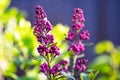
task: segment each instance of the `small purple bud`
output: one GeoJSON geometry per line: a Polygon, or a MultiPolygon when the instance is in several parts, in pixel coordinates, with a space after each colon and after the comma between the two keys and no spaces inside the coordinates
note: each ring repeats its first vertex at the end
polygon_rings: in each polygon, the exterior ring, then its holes
{"type": "Polygon", "coordinates": [[[60,52],[59,51],[55,51],[55,55],[60,55],[60,52]]]}
{"type": "Polygon", "coordinates": [[[79,8],[75,8],[74,11],[75,14],[83,14],[83,10],[79,8]]]}
{"type": "Polygon", "coordinates": [[[64,60],[63,60],[60,62],[62,65],[66,65],[68,62],[64,60]]]}

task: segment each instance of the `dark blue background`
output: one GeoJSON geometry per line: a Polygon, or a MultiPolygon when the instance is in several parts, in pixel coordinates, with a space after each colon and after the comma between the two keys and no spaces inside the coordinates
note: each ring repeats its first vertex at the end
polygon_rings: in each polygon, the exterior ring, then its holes
{"type": "MultiPolygon", "coordinates": [[[[85,23],[86,29],[90,30],[91,36],[90,42],[96,43],[102,40],[109,40],[113,41],[115,45],[120,45],[120,0],[12,0],[10,7],[16,7],[21,10],[25,10],[27,13],[27,19],[34,23],[35,19],[34,15],[35,13],[35,7],[37,4],[41,5],[44,9],[48,16],[48,18],[53,25],[57,25],[55,24],[60,23],[71,26],[71,21],[72,13],[74,8],[79,7],[83,9],[84,11],[85,19],[86,19],[85,23]]],[[[92,57],[95,55],[91,55],[90,54],[94,53],[93,52],[93,47],[89,47],[89,49],[87,51],[87,55],[89,58],[89,55],[92,57]]]]}

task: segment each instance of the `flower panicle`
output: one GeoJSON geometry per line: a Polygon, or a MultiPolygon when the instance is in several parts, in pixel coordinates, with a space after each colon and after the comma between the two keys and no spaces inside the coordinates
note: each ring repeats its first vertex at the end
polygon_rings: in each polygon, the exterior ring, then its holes
{"type": "MultiPolygon", "coordinates": [[[[46,39],[44,38],[51,38],[49,40],[53,40],[53,39],[52,35],[47,35],[48,33],[52,28],[52,27],[51,23],[47,20],[47,16],[42,7],[38,5],[37,4],[35,11],[36,9],[36,15],[35,13],[36,19],[34,26],[35,24],[34,33],[34,34],[37,38],[40,43],[42,43],[44,41],[45,43],[46,39]]],[[[53,42],[54,41],[52,41],[52,42],[53,42]]],[[[46,43],[47,43],[47,42],[46,41],[46,43]]]]}
{"type": "Polygon", "coordinates": [[[84,23],[85,19],[83,14],[83,10],[79,8],[75,8],[73,12],[72,20],[73,24],[72,27],[75,31],[79,31],[80,30],[84,27],[84,23]]]}
{"type": "MultiPolygon", "coordinates": [[[[68,35],[66,39],[68,41],[69,41],[68,53],[70,51],[71,51],[73,55],[71,57],[75,56],[73,57],[77,58],[78,55],[81,55],[79,54],[85,51],[85,43],[84,45],[83,41],[91,39],[90,38],[90,34],[88,30],[84,30],[82,29],[86,26],[84,24],[85,20],[83,10],[79,8],[75,8],[73,11],[72,21],[72,25],[70,31],[69,29],[68,35]]],[[[76,70],[81,72],[86,70],[87,66],[86,68],[86,63],[89,61],[87,59],[79,60],[79,58],[77,62],[75,61],[78,59],[71,58],[71,59],[75,59],[70,61],[74,61],[69,63],[71,63],[76,62],[75,65],[75,68],[76,70]]],[[[73,64],[69,65],[72,66],[72,65],[73,64]]]]}
{"type": "Polygon", "coordinates": [[[52,29],[52,27],[51,23],[47,20],[47,16],[42,7],[38,5],[37,5],[35,9],[36,15],[35,13],[36,20],[34,25],[35,27],[34,26],[34,30],[33,32],[37,39],[40,44],[39,45],[37,49],[39,54],[41,55],[39,56],[43,56],[43,59],[44,57],[46,61],[40,65],[40,71],[42,72],[47,76],[49,77],[47,78],[51,80],[52,78],[51,79],[51,74],[56,75],[54,74],[61,73],[61,71],[64,71],[68,69],[65,68],[65,64],[67,64],[67,61],[63,61],[63,59],[61,63],[63,64],[58,63],[52,66],[51,67],[51,62],[54,57],[55,59],[55,57],[60,55],[60,49],[55,45],[57,44],[53,45],[51,44],[54,44],[54,37],[53,35],[49,33],[52,29]]]}

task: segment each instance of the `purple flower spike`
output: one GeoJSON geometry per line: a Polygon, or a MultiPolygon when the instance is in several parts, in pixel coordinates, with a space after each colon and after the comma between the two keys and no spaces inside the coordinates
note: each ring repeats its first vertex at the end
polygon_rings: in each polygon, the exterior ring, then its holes
{"type": "MultiPolygon", "coordinates": [[[[40,43],[44,43],[43,40],[44,42],[44,38],[45,38],[47,33],[52,29],[52,25],[51,24],[47,19],[47,15],[46,14],[42,8],[42,7],[38,5],[38,7],[37,5],[35,11],[36,9],[36,19],[35,23],[34,34],[37,38],[40,43]]],[[[47,37],[48,37],[48,36],[47,35],[47,37]]],[[[52,38],[53,40],[53,37],[52,38]]],[[[52,40],[52,42],[53,42],[53,41],[52,40]]],[[[46,43],[46,42],[45,41],[45,43],[46,43]]]]}
{"type": "Polygon", "coordinates": [[[79,31],[80,30],[84,27],[84,23],[85,19],[84,20],[83,10],[79,8],[75,8],[77,9],[74,9],[72,20],[73,24],[72,27],[75,31],[79,31]]]}
{"type": "Polygon", "coordinates": [[[43,19],[48,16],[46,14],[40,5],[37,5],[35,11],[36,9],[36,18],[41,20],[42,19],[43,19]]]}

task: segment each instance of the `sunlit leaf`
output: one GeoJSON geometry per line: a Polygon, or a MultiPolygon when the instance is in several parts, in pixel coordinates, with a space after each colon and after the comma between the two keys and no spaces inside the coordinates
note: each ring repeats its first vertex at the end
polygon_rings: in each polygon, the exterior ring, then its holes
{"type": "Polygon", "coordinates": [[[61,52],[62,52],[66,51],[67,47],[67,43],[62,41],[65,41],[66,36],[69,29],[68,28],[68,27],[61,24],[56,24],[58,25],[54,26],[53,30],[50,32],[54,35],[55,39],[55,43],[56,42],[58,47],[59,47],[61,52]]]}
{"type": "Polygon", "coordinates": [[[114,47],[112,42],[110,41],[103,41],[101,42],[100,42],[96,45],[95,50],[98,54],[101,54],[105,52],[111,52],[114,47]]]}
{"type": "Polygon", "coordinates": [[[1,16],[3,12],[8,6],[10,4],[10,0],[0,0],[0,16],[1,16]]]}
{"type": "Polygon", "coordinates": [[[7,68],[5,72],[4,71],[4,75],[9,76],[8,72],[9,73],[15,73],[16,71],[16,67],[13,63],[9,63],[7,68]]]}

